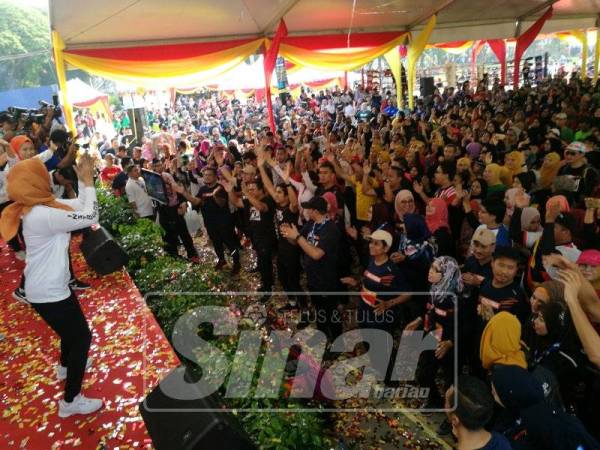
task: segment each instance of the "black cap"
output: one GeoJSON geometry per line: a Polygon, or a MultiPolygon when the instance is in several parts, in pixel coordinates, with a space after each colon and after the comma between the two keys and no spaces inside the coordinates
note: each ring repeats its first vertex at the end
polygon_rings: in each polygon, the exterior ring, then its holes
{"type": "Polygon", "coordinates": [[[573,234],[576,232],[577,223],[573,215],[566,213],[562,213],[555,219],[555,223],[560,225],[567,229],[573,234]]]}
{"type": "Polygon", "coordinates": [[[327,213],[328,207],[328,203],[323,197],[319,196],[314,196],[312,199],[306,202],[301,202],[301,206],[306,209],[313,209],[323,214],[327,213]]]}

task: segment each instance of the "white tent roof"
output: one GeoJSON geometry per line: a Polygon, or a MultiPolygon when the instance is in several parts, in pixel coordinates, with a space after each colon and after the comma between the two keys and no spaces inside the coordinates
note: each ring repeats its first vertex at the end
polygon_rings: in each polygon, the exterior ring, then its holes
{"type": "Polygon", "coordinates": [[[281,16],[285,19],[290,35],[348,33],[402,30],[417,30],[433,13],[438,13],[438,23],[430,39],[431,43],[474,39],[515,37],[521,21],[520,29],[524,30],[554,2],[554,15],[541,32],[550,32],[589,27],[595,27],[600,7],[598,0],[431,0],[195,0],[86,0],[82,8],[75,8],[72,0],[50,0],[50,25],[60,33],[68,49],[108,47],[184,41],[190,42],[243,37],[257,37],[272,34],[281,16]]]}
{"type": "Polygon", "coordinates": [[[75,106],[88,103],[89,102],[103,97],[107,97],[107,95],[95,89],[78,78],[67,80],[67,93],[70,103],[75,106]]]}

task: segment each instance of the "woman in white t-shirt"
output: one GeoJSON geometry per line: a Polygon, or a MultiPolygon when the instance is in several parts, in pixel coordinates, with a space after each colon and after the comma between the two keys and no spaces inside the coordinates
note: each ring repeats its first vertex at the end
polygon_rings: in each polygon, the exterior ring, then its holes
{"type": "Polygon", "coordinates": [[[102,408],[103,400],[87,398],[80,393],[85,371],[90,362],[87,358],[92,336],[78,301],[70,289],[69,252],[70,232],[98,223],[98,208],[93,178],[94,164],[90,155],[82,155],[76,170],[81,185],[78,199],[57,201],[52,194],[49,174],[43,162],[37,158],[27,159],[16,164],[7,175],[7,194],[14,203],[5,208],[0,219],[0,232],[5,240],[12,238],[17,231],[22,218],[23,234],[27,249],[25,273],[25,293],[30,304],[48,325],[59,335],[61,342],[61,361],[56,370],[58,380],[66,379],[64,399],[58,401],[58,414],[62,418],[76,414],[88,414],[102,408]]]}

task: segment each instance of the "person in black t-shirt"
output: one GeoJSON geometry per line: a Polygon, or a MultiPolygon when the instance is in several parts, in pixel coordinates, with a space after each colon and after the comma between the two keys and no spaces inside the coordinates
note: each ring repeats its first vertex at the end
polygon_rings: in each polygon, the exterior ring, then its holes
{"type": "MultiPolygon", "coordinates": [[[[283,182],[274,186],[265,169],[263,154],[259,152],[258,161],[258,167],[261,178],[266,190],[275,202],[274,226],[277,239],[277,274],[284,291],[289,292],[300,292],[300,252],[297,245],[283,236],[281,232],[281,225],[286,224],[298,225],[299,216],[296,192],[289,181],[289,164],[283,175],[283,182]]],[[[288,304],[279,310],[283,312],[297,309],[297,299],[302,303],[306,297],[288,294],[288,304]]]]}
{"type": "Polygon", "coordinates": [[[224,186],[228,193],[230,202],[237,208],[243,209],[245,218],[247,220],[249,233],[251,234],[257,257],[257,262],[261,280],[261,285],[257,290],[263,293],[262,301],[266,300],[270,295],[273,285],[273,267],[272,260],[273,250],[276,244],[274,221],[275,204],[272,199],[265,194],[263,185],[261,181],[253,181],[249,183],[242,184],[242,191],[244,198],[240,198],[235,195],[233,191],[233,185],[225,181],[224,186]]]}
{"type": "Polygon", "coordinates": [[[226,265],[224,253],[224,245],[230,251],[233,261],[232,275],[239,274],[240,268],[240,245],[239,240],[235,233],[233,217],[228,206],[228,197],[222,185],[217,183],[216,172],[214,168],[210,167],[205,167],[202,171],[204,185],[200,187],[196,197],[190,195],[185,192],[183,194],[187,200],[191,202],[195,209],[199,209],[203,217],[205,226],[218,258],[219,259],[214,269],[219,270],[226,265]]]}
{"type": "Polygon", "coordinates": [[[338,301],[335,296],[327,295],[327,292],[335,292],[338,286],[337,267],[338,248],[340,244],[340,231],[333,221],[329,220],[327,213],[328,205],[325,199],[316,195],[310,201],[302,203],[302,207],[307,211],[310,219],[300,232],[295,225],[283,224],[280,229],[283,237],[295,241],[303,252],[302,263],[307,276],[308,289],[311,294],[311,300],[316,310],[317,326],[332,342],[342,331],[342,322],[337,311],[338,301]]]}
{"type": "Polygon", "coordinates": [[[518,251],[509,247],[500,247],[495,250],[492,259],[492,280],[486,280],[481,284],[477,310],[480,318],[482,322],[486,322],[499,311],[506,311],[518,317],[523,324],[529,313],[529,308],[526,295],[521,287],[517,276],[518,266],[520,258],[518,251]]]}

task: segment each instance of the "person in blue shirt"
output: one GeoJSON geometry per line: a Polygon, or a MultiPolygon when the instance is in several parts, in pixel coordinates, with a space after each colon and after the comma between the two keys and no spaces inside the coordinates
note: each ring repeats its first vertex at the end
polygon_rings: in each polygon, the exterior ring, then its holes
{"type": "Polygon", "coordinates": [[[457,448],[461,450],[511,450],[512,448],[507,438],[496,432],[490,432],[484,429],[492,417],[494,409],[494,400],[490,388],[480,379],[466,375],[461,375],[458,379],[456,385],[451,386],[447,391],[445,397],[445,408],[451,411],[447,413],[448,420],[451,425],[453,435],[457,438],[458,442],[457,448]]]}

